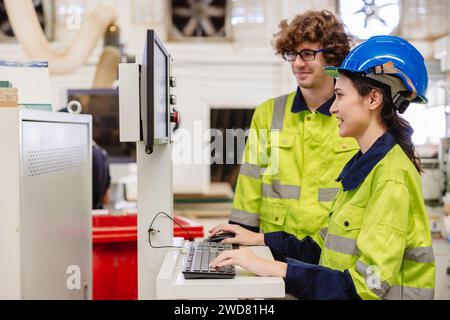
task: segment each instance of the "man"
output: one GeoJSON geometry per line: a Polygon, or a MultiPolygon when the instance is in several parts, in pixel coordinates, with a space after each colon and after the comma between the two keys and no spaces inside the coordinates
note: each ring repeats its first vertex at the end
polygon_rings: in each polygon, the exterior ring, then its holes
{"type": "Polygon", "coordinates": [[[341,138],[338,133],[338,122],[329,110],[334,100],[334,80],[323,73],[322,67],[326,65],[340,65],[350,49],[349,38],[342,25],[330,11],[321,11],[309,11],[294,18],[289,25],[285,19],[280,24],[280,31],[275,35],[274,46],[277,53],[290,63],[298,87],[295,92],[269,100],[257,107],[254,114],[236,189],[230,223],[238,224],[251,230],[264,232],[283,231],[295,235],[301,239],[307,236],[312,236],[326,225],[330,207],[340,185],[335,181],[344,166],[359,149],[353,138],[341,138]]]}

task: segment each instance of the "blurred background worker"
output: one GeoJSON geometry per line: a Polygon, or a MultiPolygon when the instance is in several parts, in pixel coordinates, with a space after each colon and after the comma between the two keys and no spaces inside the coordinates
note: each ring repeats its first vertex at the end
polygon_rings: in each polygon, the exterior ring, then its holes
{"type": "Polygon", "coordinates": [[[349,37],[345,32],[343,26],[331,12],[324,10],[319,11],[309,11],[295,17],[289,25],[285,19],[280,24],[280,31],[274,36],[274,50],[289,63],[298,85],[297,90],[286,95],[271,99],[257,107],[254,114],[236,189],[230,223],[237,224],[254,231],[272,232],[282,230],[295,235],[300,239],[314,234],[326,224],[329,208],[338,190],[339,185],[335,180],[344,165],[356,153],[357,143],[351,138],[339,138],[336,118],[329,111],[334,99],[334,79],[322,73],[324,65],[338,65],[343,61],[349,50],[349,37]]]}
{"type": "Polygon", "coordinates": [[[103,209],[103,205],[108,204],[108,190],[110,186],[111,180],[109,168],[108,154],[104,149],[99,146],[93,140],[92,159],[92,191],[93,209],[103,209]]]}
{"type": "Polygon", "coordinates": [[[225,242],[253,245],[267,244],[278,261],[271,261],[256,256],[250,249],[230,250],[223,253],[212,263],[213,267],[234,264],[240,265],[260,275],[285,277],[287,291],[302,299],[433,299],[435,284],[435,262],[429,225],[422,191],[420,162],[411,139],[413,128],[399,114],[403,113],[411,102],[425,104],[428,78],[423,57],[410,43],[400,37],[390,36],[375,36],[352,50],[340,67],[325,67],[326,72],[337,77],[335,89],[337,99],[330,110],[339,120],[339,134],[344,137],[355,137],[361,149],[345,166],[338,178],[343,188],[339,193],[330,211],[329,227],[320,231],[316,241],[308,237],[302,240],[282,232],[262,234],[253,233],[238,226],[228,225],[212,229],[213,235],[221,230],[232,231],[236,235],[225,242]]]}

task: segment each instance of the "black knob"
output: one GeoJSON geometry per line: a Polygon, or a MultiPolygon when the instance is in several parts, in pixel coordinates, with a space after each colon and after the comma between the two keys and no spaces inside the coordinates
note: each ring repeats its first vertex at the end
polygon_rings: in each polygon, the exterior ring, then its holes
{"type": "Polygon", "coordinates": [[[170,79],[170,86],[172,87],[176,87],[176,78],[173,76],[171,76],[170,79]]]}
{"type": "Polygon", "coordinates": [[[175,95],[170,95],[170,104],[172,105],[176,105],[177,103],[177,99],[175,95]]]}

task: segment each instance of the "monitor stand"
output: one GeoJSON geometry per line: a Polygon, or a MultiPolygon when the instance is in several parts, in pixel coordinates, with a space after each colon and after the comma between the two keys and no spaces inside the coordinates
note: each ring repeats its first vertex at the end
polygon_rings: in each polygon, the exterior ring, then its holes
{"type": "MultiPolygon", "coordinates": [[[[154,153],[148,155],[145,151],[145,142],[137,142],[137,162],[138,196],[137,210],[138,230],[138,299],[143,300],[152,299],[156,299],[156,279],[165,256],[168,250],[167,248],[152,248],[149,243],[149,235],[148,230],[153,219],[159,211],[172,216],[173,208],[172,175],[171,144],[154,145],[154,153]]],[[[171,220],[163,215],[158,215],[152,227],[160,231],[152,234],[151,241],[154,246],[169,246],[173,244],[173,224],[171,220]]]]}

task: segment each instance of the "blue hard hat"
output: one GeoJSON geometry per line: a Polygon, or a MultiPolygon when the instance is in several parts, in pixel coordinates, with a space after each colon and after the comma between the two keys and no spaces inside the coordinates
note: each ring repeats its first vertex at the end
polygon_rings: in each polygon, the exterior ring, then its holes
{"type": "Polygon", "coordinates": [[[420,52],[406,40],[400,37],[383,35],[381,36],[374,36],[356,47],[352,49],[340,66],[328,66],[324,67],[325,73],[333,77],[339,76],[339,71],[344,70],[356,73],[368,74],[374,72],[375,68],[389,63],[394,66],[394,72],[384,72],[387,74],[401,79],[403,83],[410,93],[416,91],[417,96],[412,99],[411,102],[426,104],[428,101],[426,94],[428,83],[428,77],[424,59],[420,52]]]}

